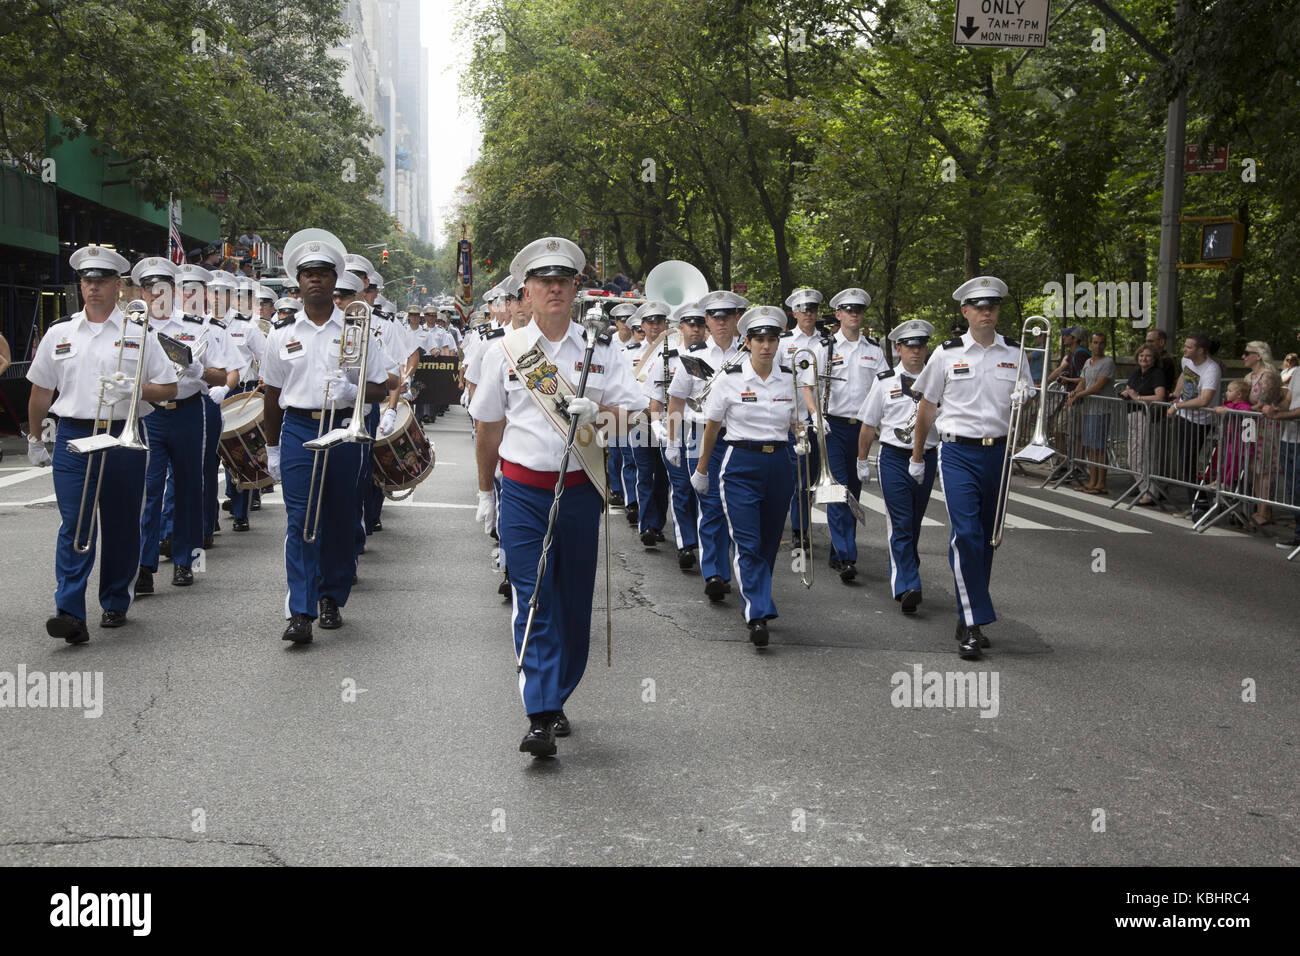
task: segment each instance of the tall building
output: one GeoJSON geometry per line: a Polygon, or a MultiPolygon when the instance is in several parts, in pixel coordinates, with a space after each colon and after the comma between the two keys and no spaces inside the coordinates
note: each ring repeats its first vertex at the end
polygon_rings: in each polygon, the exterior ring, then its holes
{"type": "Polygon", "coordinates": [[[345,92],[358,102],[382,132],[371,143],[372,150],[385,162],[382,203],[407,231],[430,243],[434,235],[429,214],[430,195],[428,141],[428,52],[420,40],[420,0],[349,0],[344,14],[351,33],[348,43],[333,52],[345,65],[340,81],[345,92]]]}

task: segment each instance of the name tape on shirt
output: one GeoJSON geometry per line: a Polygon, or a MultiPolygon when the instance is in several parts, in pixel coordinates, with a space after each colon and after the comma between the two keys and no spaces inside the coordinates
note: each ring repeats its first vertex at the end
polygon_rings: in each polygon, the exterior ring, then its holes
{"type": "Polygon", "coordinates": [[[952,373],[956,375],[970,374],[971,369],[968,363],[955,363],[952,367],[952,373]]]}

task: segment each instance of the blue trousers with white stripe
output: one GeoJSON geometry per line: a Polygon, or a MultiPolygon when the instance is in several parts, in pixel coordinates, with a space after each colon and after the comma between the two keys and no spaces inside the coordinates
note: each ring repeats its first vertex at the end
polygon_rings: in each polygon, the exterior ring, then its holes
{"type": "Polygon", "coordinates": [[[172,409],[156,408],[142,420],[150,448],[146,480],[146,502],[141,521],[141,538],[138,565],[155,572],[158,566],[160,537],[171,536],[173,564],[189,568],[203,543],[203,448],[205,437],[202,404],[208,401],[202,397],[172,409]],[[169,530],[164,528],[165,493],[169,483],[174,489],[169,530]]]}
{"type": "MultiPolygon", "coordinates": [[[[376,487],[373,482],[373,461],[372,446],[368,445],[359,446],[360,456],[359,469],[357,481],[356,549],[358,556],[364,546],[370,529],[378,518],[378,511],[373,508],[372,492],[376,487]]],[[[376,435],[381,409],[381,403],[373,403],[371,410],[365,417],[365,428],[372,438],[376,435]]]]}
{"type": "Polygon", "coordinates": [[[629,505],[638,504],[638,473],[634,454],[634,450],[631,446],[628,436],[624,436],[624,445],[622,450],[621,471],[621,484],[624,492],[625,504],[629,505]]]}
{"type": "MultiPolygon", "coordinates": [[[[694,547],[698,544],[697,522],[698,518],[698,503],[694,490],[690,484],[690,471],[693,467],[684,448],[679,465],[674,466],[664,459],[664,466],[670,482],[670,503],[674,518],[675,541],[678,549],[694,547]]],[[[694,425],[687,423],[685,435],[679,437],[679,443],[684,439],[688,448],[695,446],[694,425]]]]}
{"type": "MultiPolygon", "coordinates": [[[[599,492],[588,482],[565,488],[561,498],[551,548],[519,680],[519,688],[526,713],[532,715],[561,709],[584,675],[588,657],[591,615],[599,550],[599,521],[604,507],[599,492]]],[[[555,489],[539,488],[504,477],[501,482],[498,534],[511,574],[514,646],[517,657],[527,624],[528,606],[536,585],[536,572],[555,489]]]]}
{"type": "Polygon", "coordinates": [[[890,581],[893,595],[897,598],[907,590],[922,590],[919,572],[918,545],[925,511],[929,501],[937,467],[937,447],[925,453],[925,476],[922,483],[915,482],[907,471],[912,452],[881,442],[878,463],[878,476],[886,509],[886,523],[889,540],[890,581]]]}
{"type": "MultiPolygon", "coordinates": [[[[236,488],[234,480],[229,470],[226,471],[225,495],[231,500],[231,518],[247,520],[249,513],[253,490],[245,490],[241,491],[236,488]]],[[[256,379],[241,383],[230,395],[244,394],[254,389],[257,384],[256,379]]]]}
{"type": "MultiPolygon", "coordinates": [[[[357,486],[362,454],[369,447],[346,441],[330,449],[323,480],[318,467],[316,478],[318,491],[313,493],[312,514],[306,513],[314,453],[302,447],[304,442],[316,439],[320,422],[285,413],[281,431],[281,483],[286,511],[285,561],[288,585],[285,615],[303,614],[315,619],[320,597],[331,597],[341,608],[347,602],[356,568],[357,486]],[[314,521],[316,493],[322,494],[318,535],[313,543],[303,542],[303,528],[314,521]]],[[[339,413],[334,423],[341,425],[344,414],[339,413]]]]}
{"type": "Polygon", "coordinates": [[[949,558],[954,577],[959,617],[966,626],[984,625],[996,620],[989,589],[994,550],[989,543],[993,530],[1000,478],[1005,452],[1004,446],[971,446],[945,441],[940,447],[938,459],[951,528],[949,558]]]}
{"type": "MultiPolygon", "coordinates": [[[[796,495],[792,497],[789,513],[791,530],[796,533],[811,532],[811,525],[808,506],[801,507],[801,497],[796,495]]],[[[816,484],[820,471],[820,443],[817,439],[815,431],[810,427],[807,433],[809,446],[809,473],[812,478],[812,483],[816,484]]],[[[789,439],[792,454],[796,440],[792,432],[789,439]]],[[[804,501],[810,501],[809,495],[804,501]]]]}
{"type": "Polygon", "coordinates": [[[647,441],[640,441],[633,450],[637,475],[637,491],[636,496],[639,506],[638,520],[640,533],[651,529],[662,531],[667,518],[668,502],[668,477],[659,447],[649,445],[647,441]]]}
{"type": "MultiPolygon", "coordinates": [[[[704,579],[716,576],[727,582],[731,581],[731,539],[728,532],[727,523],[718,489],[719,475],[723,459],[729,448],[720,437],[714,447],[706,470],[709,481],[708,493],[698,499],[697,535],[700,549],[699,559],[701,574],[704,579]]],[[[699,457],[688,457],[688,467],[692,471],[697,469],[699,457]]]]}
{"type": "MultiPolygon", "coordinates": [[[[97,537],[100,543],[99,601],[103,609],[126,613],[132,601],[139,566],[140,540],[140,511],[143,503],[147,452],[114,449],[88,457],[67,450],[67,441],[91,435],[91,428],[59,421],[52,459],[52,476],[61,520],[55,552],[56,610],[86,620],[85,590],[95,559],[97,537]],[[73,546],[84,482],[88,482],[85,517],[80,541],[85,542],[89,536],[90,547],[84,555],[76,552],[73,546]],[[103,477],[98,508],[98,527],[95,535],[88,536],[91,518],[90,503],[102,468],[103,477]],[[86,476],[88,460],[91,466],[88,480],[86,476]]],[[[120,436],[120,422],[111,431],[120,436]]]]}
{"type": "MultiPolygon", "coordinates": [[[[826,446],[829,468],[836,481],[844,485],[854,498],[859,498],[861,490],[861,483],[856,474],[857,455],[860,426],[827,420],[826,446]]],[[[827,505],[827,517],[831,540],[831,558],[850,563],[857,562],[856,521],[848,506],[844,504],[827,505]]]]}
{"type": "Polygon", "coordinates": [[[619,438],[612,438],[608,447],[607,464],[607,474],[610,491],[623,494],[626,502],[627,494],[623,486],[623,469],[624,459],[627,449],[619,438]]]}
{"type": "Polygon", "coordinates": [[[219,511],[218,492],[218,472],[220,463],[216,448],[219,442],[222,426],[220,407],[217,403],[205,396],[199,401],[203,408],[204,434],[203,465],[202,472],[203,487],[202,510],[204,535],[212,534],[215,530],[219,511]]]}
{"type": "Polygon", "coordinates": [[[794,455],[783,443],[776,452],[765,454],[759,451],[727,446],[720,469],[719,490],[730,535],[735,544],[733,560],[746,622],[775,619],[778,615],[772,596],[772,576],[795,483],[794,455]]]}

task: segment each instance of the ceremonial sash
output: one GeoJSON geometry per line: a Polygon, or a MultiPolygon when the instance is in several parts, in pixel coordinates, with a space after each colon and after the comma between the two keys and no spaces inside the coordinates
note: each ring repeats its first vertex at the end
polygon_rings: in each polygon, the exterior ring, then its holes
{"type": "MultiPolygon", "coordinates": [[[[563,438],[568,438],[569,421],[561,409],[568,399],[576,396],[576,390],[564,377],[539,344],[530,346],[527,326],[510,331],[502,340],[502,346],[520,382],[524,384],[528,395],[536,404],[546,419],[563,438]]],[[[596,442],[596,428],[592,425],[583,425],[576,430],[573,449],[583,469],[603,497],[607,495],[606,473],[603,448],[596,442]]]]}
{"type": "Polygon", "coordinates": [[[654,356],[657,349],[662,345],[672,329],[667,329],[649,344],[635,374],[635,378],[639,383],[644,383],[654,363],[654,356]]]}

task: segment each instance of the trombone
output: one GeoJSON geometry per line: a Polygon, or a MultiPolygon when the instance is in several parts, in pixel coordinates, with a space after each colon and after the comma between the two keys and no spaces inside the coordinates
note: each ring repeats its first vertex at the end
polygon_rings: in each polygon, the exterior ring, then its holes
{"type": "Polygon", "coordinates": [[[1040,399],[1032,435],[1028,444],[1018,452],[1013,453],[1024,424],[1025,406],[1032,390],[1024,387],[1020,379],[1029,352],[1041,352],[1044,358],[1038,392],[1042,398],[1046,396],[1051,330],[1051,322],[1043,316],[1033,315],[1027,318],[1021,328],[1015,385],[1011,395],[1010,426],[999,484],[999,495],[995,512],[994,527],[989,543],[995,550],[1000,544],[1004,534],[1010,488],[1009,483],[1012,463],[1019,460],[1039,464],[1057,454],[1048,441],[1045,426],[1046,401],[1040,399]],[[1025,345],[1028,338],[1044,334],[1044,342],[1042,347],[1025,345]]]}
{"type": "Polygon", "coordinates": [[[121,372],[128,338],[127,333],[130,324],[141,325],[135,372],[127,414],[119,437],[113,437],[108,416],[112,414],[113,404],[105,408],[106,383],[102,383],[94,425],[90,436],[66,442],[70,451],[87,457],[87,461],[72,548],[81,555],[91,550],[97,527],[97,509],[101,493],[104,468],[103,455],[115,448],[137,451],[149,448],[140,430],[139,405],[145,361],[145,350],[149,332],[147,322],[147,306],[143,300],[135,299],[127,305],[119,343],[115,374],[121,372]],[[84,543],[82,536],[91,471],[95,464],[97,454],[100,465],[89,510],[90,520],[84,543]],[[100,431],[101,421],[105,428],[100,431]]]}
{"type": "Polygon", "coordinates": [[[371,309],[365,301],[357,301],[348,305],[343,314],[343,331],[340,337],[338,368],[345,371],[358,369],[358,388],[351,419],[347,426],[335,428],[333,424],[335,410],[330,396],[333,380],[327,380],[324,387],[320,422],[317,438],[303,443],[304,448],[314,453],[312,470],[309,483],[306,513],[310,518],[310,528],[305,524],[302,535],[305,543],[313,543],[319,534],[323,488],[330,449],[343,442],[372,443],[373,439],[365,428],[364,419],[367,362],[370,338],[371,309]],[[331,425],[329,431],[325,430],[327,414],[331,425]],[[318,469],[321,477],[317,483],[318,469]]]}

